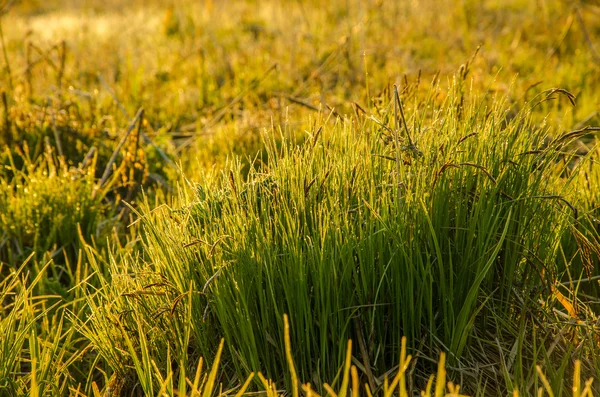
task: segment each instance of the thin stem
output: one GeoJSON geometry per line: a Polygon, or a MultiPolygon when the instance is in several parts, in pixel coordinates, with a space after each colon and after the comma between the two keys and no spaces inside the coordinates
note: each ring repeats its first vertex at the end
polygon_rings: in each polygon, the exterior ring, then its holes
{"type": "Polygon", "coordinates": [[[9,80],[9,84],[11,91],[12,92],[14,88],[11,70],[7,52],[6,45],[4,38],[3,30],[2,25],[2,20],[0,17],[0,41],[2,45],[4,61],[5,61],[5,68],[9,80]]]}
{"type": "Polygon", "coordinates": [[[587,30],[586,26],[581,15],[580,9],[576,6],[575,12],[585,38],[587,42],[589,48],[593,56],[596,61],[600,62],[600,56],[596,50],[587,30]]]}
{"type": "Polygon", "coordinates": [[[410,135],[410,134],[406,121],[405,117],[402,103],[399,96],[397,89],[395,85],[395,92],[396,100],[399,106],[400,110],[401,118],[404,125],[408,140],[411,147],[414,146],[414,143],[410,135]]]}
{"type": "Polygon", "coordinates": [[[399,138],[398,115],[399,99],[397,87],[395,84],[394,87],[395,98],[394,105],[394,134],[396,150],[396,171],[397,175],[396,180],[398,191],[398,197],[400,198],[401,194],[400,174],[400,145],[399,138]]]}

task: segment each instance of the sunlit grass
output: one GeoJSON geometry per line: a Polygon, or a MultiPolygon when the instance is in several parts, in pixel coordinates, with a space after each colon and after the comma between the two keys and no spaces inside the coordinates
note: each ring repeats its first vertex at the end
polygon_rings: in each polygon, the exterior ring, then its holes
{"type": "MultiPolygon", "coordinates": [[[[500,324],[498,337],[518,348],[510,360],[518,371],[504,379],[483,371],[474,378],[500,390],[529,384],[536,377],[535,362],[552,362],[559,352],[569,356],[572,347],[558,339],[553,349],[531,348],[523,338],[535,332],[541,340],[557,338],[557,328],[539,328],[535,318],[560,313],[582,322],[577,336],[584,344],[577,353],[589,359],[587,370],[594,373],[596,348],[588,336],[591,308],[580,299],[567,281],[585,278],[589,257],[581,256],[581,243],[592,247],[597,238],[593,216],[571,203],[578,179],[567,161],[560,161],[556,147],[566,148],[575,134],[550,139],[549,129],[531,124],[529,104],[507,123],[502,110],[504,101],[491,101],[491,111],[484,111],[487,99],[462,97],[460,87],[450,86],[446,101],[436,103],[427,95],[406,115],[407,125],[393,108],[401,104],[394,98],[377,113],[383,122],[364,115],[358,127],[345,120],[329,125],[323,116],[301,144],[265,136],[267,158],[244,179],[236,162],[218,178],[181,189],[183,197],[178,209],[142,207],[140,218],[144,247],[140,255],[121,254],[109,259],[111,278],[101,279],[102,295],[89,302],[98,314],[89,319],[87,334],[106,338],[94,344],[99,347],[110,341],[117,346],[130,345],[128,336],[115,338],[110,325],[117,320],[126,328],[151,330],[152,341],[139,341],[158,359],[165,360],[164,353],[192,347],[202,356],[212,356],[216,342],[212,335],[224,335],[230,344],[229,353],[238,377],[248,372],[263,370],[270,378],[282,373],[290,362],[276,336],[282,333],[281,314],[289,312],[295,353],[295,366],[299,379],[330,379],[336,377],[347,339],[353,339],[362,348],[355,358],[362,364],[361,375],[375,387],[375,376],[393,366],[400,352],[398,333],[425,342],[424,355],[435,356],[436,346],[449,352],[452,366],[466,367],[505,358],[498,342],[474,342],[473,335],[485,335],[488,324],[500,324]],[[192,339],[173,340],[168,333],[190,326],[192,339]]],[[[105,353],[115,371],[131,359],[122,347],[105,353]]],[[[555,379],[566,375],[562,366],[555,379]]]]}
{"type": "Polygon", "coordinates": [[[278,395],[415,395],[423,388],[425,395],[593,395],[599,386],[584,380],[600,376],[597,328],[600,203],[597,135],[600,76],[597,5],[590,1],[432,1],[235,2],[145,1],[0,1],[0,326],[0,395],[240,395],[247,391],[278,395]],[[206,358],[214,364],[203,373],[206,358]]]}

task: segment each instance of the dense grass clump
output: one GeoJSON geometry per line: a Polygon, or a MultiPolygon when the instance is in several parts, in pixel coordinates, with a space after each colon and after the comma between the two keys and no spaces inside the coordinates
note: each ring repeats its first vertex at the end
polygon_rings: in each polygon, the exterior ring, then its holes
{"type": "Polygon", "coordinates": [[[0,226],[3,232],[0,244],[0,263],[15,264],[13,269],[31,255],[30,265],[34,276],[39,275],[41,269],[49,260],[53,263],[50,269],[39,285],[53,285],[55,293],[75,284],[74,272],[78,261],[81,235],[102,241],[111,231],[115,225],[115,210],[104,202],[105,194],[97,184],[94,174],[94,163],[81,168],[69,167],[59,158],[49,152],[35,161],[29,160],[26,156],[10,158],[10,165],[3,170],[4,176],[0,181],[0,226]],[[16,161],[24,162],[24,166],[19,168],[15,165],[16,161]]]}
{"type": "MultiPolygon", "coordinates": [[[[335,378],[344,357],[344,342],[351,338],[360,349],[355,358],[361,366],[361,375],[374,389],[378,377],[398,362],[400,335],[407,335],[413,350],[434,358],[439,348],[449,352],[449,363],[458,368],[485,362],[496,369],[471,374],[469,383],[483,382],[498,391],[515,388],[526,391],[535,374],[535,364],[571,350],[558,339],[558,348],[532,347],[523,338],[534,331],[543,339],[556,337],[557,328],[539,329],[539,317],[554,316],[553,311],[575,320],[586,314],[574,309],[562,282],[585,277],[589,264],[580,256],[576,242],[588,235],[598,238],[587,214],[570,201],[578,179],[564,175],[571,162],[560,161],[557,149],[571,142],[569,136],[551,138],[548,128],[530,123],[530,104],[508,119],[505,101],[464,97],[459,81],[445,92],[435,85],[427,97],[414,100],[406,116],[399,96],[370,115],[328,122],[324,116],[314,121],[315,128],[300,145],[271,133],[265,136],[267,161],[243,179],[235,162],[219,176],[183,189],[179,208],[144,209],[140,215],[144,248],[138,256],[126,255],[111,260],[111,275],[91,304],[94,314],[83,327],[107,362],[118,373],[133,359],[131,348],[165,365],[168,353],[190,349],[200,355],[211,356],[220,336],[228,340],[228,356],[238,377],[259,369],[274,377],[285,372],[287,365],[282,338],[282,314],[289,313],[296,366],[300,380],[318,382],[335,378]],[[498,377],[499,359],[505,355],[502,345],[517,346],[505,378],[498,377]],[[117,318],[123,329],[131,329],[139,347],[127,336],[118,337],[111,325],[117,318]],[[489,326],[497,329],[495,343],[484,342],[489,326]]],[[[584,371],[595,371],[594,344],[583,325],[568,331],[585,342],[576,354],[587,361],[584,371]]]]}
{"type": "Polygon", "coordinates": [[[1,265],[0,270],[5,275],[0,282],[0,332],[3,336],[0,340],[0,396],[35,395],[66,395],[71,377],[68,368],[78,356],[68,349],[74,344],[71,333],[65,325],[64,312],[57,308],[60,302],[49,303],[47,299],[57,298],[47,295],[35,294],[35,288],[44,275],[44,271],[39,272],[37,277],[30,277],[23,271],[31,257],[18,269],[13,269],[9,272],[1,265]]]}

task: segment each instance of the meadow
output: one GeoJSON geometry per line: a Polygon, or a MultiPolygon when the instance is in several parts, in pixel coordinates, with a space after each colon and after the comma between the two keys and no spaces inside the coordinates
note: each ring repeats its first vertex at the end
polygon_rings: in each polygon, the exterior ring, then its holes
{"type": "Polygon", "coordinates": [[[119,1],[0,0],[0,396],[321,396],[600,396],[600,29],[600,3],[594,0],[438,0],[409,1],[353,0],[119,1]]]}

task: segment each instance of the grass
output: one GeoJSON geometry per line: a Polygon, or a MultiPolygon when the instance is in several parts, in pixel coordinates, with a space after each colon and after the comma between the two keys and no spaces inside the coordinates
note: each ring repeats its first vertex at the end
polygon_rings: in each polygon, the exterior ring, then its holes
{"type": "Polygon", "coordinates": [[[570,3],[554,0],[533,4],[521,0],[473,2],[260,2],[247,0],[225,5],[215,2],[130,3],[124,10],[119,2],[0,4],[2,59],[0,118],[0,215],[1,335],[0,395],[240,395],[247,393],[325,395],[436,395],[594,395],[599,385],[580,380],[600,377],[597,319],[599,247],[598,86],[598,7],[592,2],[570,3]]]}
{"type": "MultiPolygon", "coordinates": [[[[519,334],[533,332],[537,316],[551,316],[551,309],[571,310],[557,285],[566,280],[584,278],[586,265],[575,239],[597,236],[590,219],[571,204],[571,178],[561,177],[569,163],[559,163],[554,145],[569,143],[559,136],[541,153],[533,153],[548,137],[548,130],[530,125],[527,107],[508,123],[482,112],[484,100],[461,100],[465,109],[460,123],[455,112],[459,98],[450,95],[438,105],[426,99],[407,119],[415,127],[428,106],[431,114],[412,132],[420,151],[406,145],[396,148],[388,134],[400,134],[399,121],[392,117],[394,100],[381,115],[390,122],[388,127],[365,118],[359,129],[346,120],[331,124],[316,122],[319,130],[298,146],[266,137],[266,163],[242,180],[239,162],[223,172],[220,178],[195,185],[177,209],[142,207],[140,218],[145,257],[125,255],[110,264],[110,275],[94,308],[110,301],[113,314],[90,318],[96,336],[120,313],[126,328],[153,329],[157,353],[194,346],[203,357],[211,355],[216,342],[205,335],[225,335],[239,377],[250,371],[264,370],[268,376],[284,373],[287,364],[283,344],[273,336],[282,334],[281,315],[290,313],[292,336],[299,378],[319,380],[334,378],[343,360],[344,341],[351,338],[364,348],[357,356],[366,377],[375,385],[372,372],[383,373],[394,365],[399,353],[399,334],[433,349],[421,353],[432,356],[438,347],[450,351],[449,363],[464,368],[479,362],[495,363],[502,349],[491,357],[481,357],[481,345],[469,343],[474,334],[485,335],[491,323],[522,323],[520,330],[501,325],[503,341],[512,345],[519,343],[519,334]],[[191,322],[193,341],[172,340],[168,333],[191,322]],[[181,308],[186,314],[174,325],[172,316],[181,308]],[[541,306],[531,291],[535,291],[547,301],[541,306]],[[424,130],[435,130],[437,134],[422,134],[424,130]]],[[[520,349],[513,359],[520,371],[541,359],[551,359],[549,352],[520,349]]],[[[591,350],[581,347],[578,353],[589,358],[592,372],[595,347],[591,350]]],[[[526,383],[532,374],[524,372],[509,382],[526,383]]],[[[543,338],[556,338],[551,328],[537,330],[543,338]]],[[[473,380],[494,381],[480,373],[473,380]]],[[[497,349],[492,341],[484,350],[497,349]]],[[[497,107],[490,114],[505,114],[497,107]]]]}

